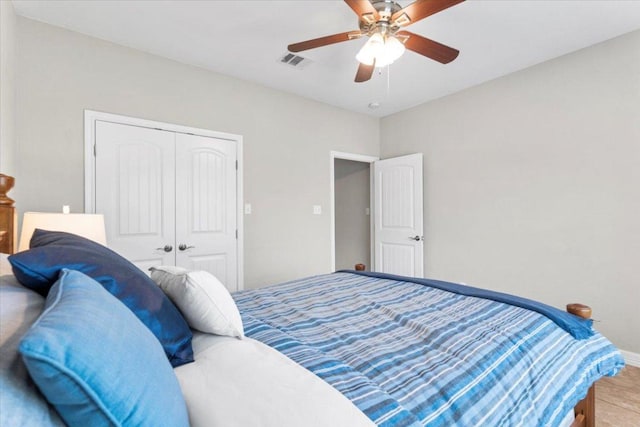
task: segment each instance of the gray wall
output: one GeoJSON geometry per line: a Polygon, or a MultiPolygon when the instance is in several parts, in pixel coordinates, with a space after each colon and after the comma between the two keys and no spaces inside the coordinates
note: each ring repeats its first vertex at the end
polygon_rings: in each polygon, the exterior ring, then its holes
{"type": "Polygon", "coordinates": [[[73,211],[83,211],[83,109],[90,109],[244,135],[244,199],[252,205],[253,213],[245,216],[245,287],[249,288],[312,274],[328,272],[330,268],[330,219],[328,214],[330,192],[329,159],[331,150],[377,155],[379,148],[379,119],[350,112],[271,89],[123,47],[49,25],[17,17],[17,133],[19,148],[16,179],[20,187],[19,210],[59,211],[63,204],[71,205],[73,211]],[[323,205],[323,215],[312,215],[313,204],[323,205]]]}
{"type": "Polygon", "coordinates": [[[425,266],[427,276],[462,282],[539,299],[557,307],[579,301],[592,306],[597,328],[621,348],[638,353],[640,349],[640,174],[640,31],[632,33],[385,118],[381,122],[381,154],[383,158],[421,151],[425,156],[425,266]]]}
{"type": "Polygon", "coordinates": [[[356,263],[364,263],[369,271],[371,266],[370,259],[370,216],[366,214],[365,210],[370,207],[370,164],[342,159],[335,159],[334,169],[335,183],[335,251],[336,269],[353,269],[356,263]]]}
{"type": "MultiPolygon", "coordinates": [[[[15,73],[15,26],[16,16],[14,12],[12,3],[9,1],[0,1],[0,173],[11,175],[15,174],[14,163],[15,141],[15,85],[14,81],[15,73]]],[[[16,190],[12,190],[10,196],[14,199],[16,190]]]]}

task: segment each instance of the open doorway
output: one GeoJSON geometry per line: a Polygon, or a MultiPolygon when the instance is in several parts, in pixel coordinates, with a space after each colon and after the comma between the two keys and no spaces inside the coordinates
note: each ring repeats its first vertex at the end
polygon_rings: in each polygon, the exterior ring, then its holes
{"type": "MultiPolygon", "coordinates": [[[[330,157],[331,249],[331,270],[346,268],[353,269],[355,264],[361,263],[366,265],[366,270],[415,277],[424,277],[423,183],[423,153],[418,153],[380,160],[376,157],[336,152],[331,152],[330,157]],[[345,209],[354,213],[355,223],[360,225],[368,223],[370,227],[368,237],[370,249],[368,264],[359,259],[364,257],[360,248],[356,259],[341,250],[336,251],[337,243],[346,235],[347,245],[356,244],[361,248],[367,237],[352,242],[343,225],[336,226],[336,213],[343,209],[335,207],[341,200],[358,197],[368,192],[370,215],[360,214],[363,209],[363,204],[345,209]],[[339,159],[368,164],[370,178],[368,191],[360,186],[343,196],[336,197],[336,185],[341,186],[342,182],[337,183],[335,169],[339,159]],[[337,252],[341,253],[339,262],[336,256],[337,252]]],[[[352,169],[363,169],[356,166],[352,169]]],[[[345,174],[339,171],[340,176],[345,174]]],[[[352,231],[347,225],[347,230],[352,231]]]]}
{"type": "Polygon", "coordinates": [[[379,159],[376,157],[345,153],[331,152],[331,215],[332,223],[331,238],[332,254],[331,258],[332,266],[332,271],[343,269],[353,269],[356,264],[365,264],[367,270],[371,270],[372,256],[372,247],[371,242],[372,236],[371,195],[372,191],[371,172],[372,163],[379,159]]]}

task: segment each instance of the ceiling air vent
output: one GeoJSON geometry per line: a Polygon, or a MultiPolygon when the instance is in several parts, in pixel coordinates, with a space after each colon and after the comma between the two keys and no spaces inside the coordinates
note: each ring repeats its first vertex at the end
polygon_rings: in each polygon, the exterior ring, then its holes
{"type": "Polygon", "coordinates": [[[303,57],[292,53],[286,53],[278,60],[283,64],[285,64],[295,68],[300,69],[304,68],[313,61],[303,57]]]}

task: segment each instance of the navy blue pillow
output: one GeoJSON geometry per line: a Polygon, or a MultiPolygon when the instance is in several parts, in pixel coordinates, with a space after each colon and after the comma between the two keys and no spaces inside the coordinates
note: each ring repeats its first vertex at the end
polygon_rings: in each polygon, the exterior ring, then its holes
{"type": "Polygon", "coordinates": [[[80,271],[99,282],[104,288],[126,305],[159,340],[172,366],[176,367],[193,361],[193,352],[191,344],[192,334],[186,322],[178,310],[157,285],[140,269],[116,253],[102,245],[82,237],[68,233],[40,230],[36,229],[30,243],[31,249],[10,256],[9,261],[12,265],[14,274],[21,284],[45,296],[58,277],[63,268],[80,271]]]}

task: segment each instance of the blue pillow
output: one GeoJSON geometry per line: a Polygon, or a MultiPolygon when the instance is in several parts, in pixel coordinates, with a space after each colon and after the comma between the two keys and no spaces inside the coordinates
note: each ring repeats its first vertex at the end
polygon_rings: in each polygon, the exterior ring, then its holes
{"type": "Polygon", "coordinates": [[[95,281],[80,272],[64,269],[48,295],[43,313],[21,340],[19,350],[34,382],[69,426],[151,425],[156,426],[189,426],[185,402],[177,379],[158,342],[148,329],[120,302],[95,281]]]}
{"type": "Polygon", "coordinates": [[[37,230],[32,237],[30,250],[17,253],[8,258],[13,268],[14,274],[21,284],[45,296],[63,268],[80,271],[96,280],[108,291],[125,304],[160,341],[171,364],[176,367],[193,361],[193,352],[191,344],[192,334],[186,322],[176,307],[147,275],[130,262],[106,247],[90,240],[69,233],[37,230]]]}

